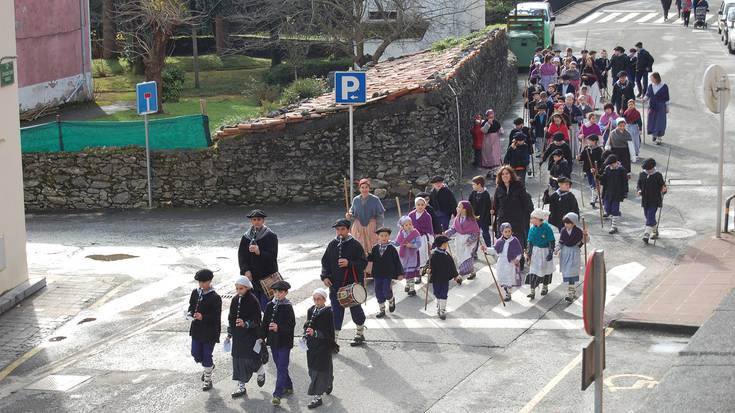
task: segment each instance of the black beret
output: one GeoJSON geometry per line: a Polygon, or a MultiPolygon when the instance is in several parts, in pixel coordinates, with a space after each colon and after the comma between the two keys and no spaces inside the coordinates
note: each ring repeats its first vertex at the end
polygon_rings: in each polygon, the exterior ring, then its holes
{"type": "Polygon", "coordinates": [[[618,162],[618,159],[616,155],[612,154],[605,159],[604,165],[609,165],[618,162]]]}
{"type": "Polygon", "coordinates": [[[444,182],[444,177],[440,176],[441,175],[437,175],[433,177],[432,177],[430,181],[431,183],[444,182]]]}
{"type": "Polygon", "coordinates": [[[449,238],[447,236],[443,235],[439,235],[435,238],[434,242],[434,246],[437,247],[438,247],[444,244],[445,243],[449,242],[449,238]]]}
{"type": "Polygon", "coordinates": [[[642,42],[637,42],[635,45],[636,48],[642,48],[643,46],[642,42]]]}
{"type": "Polygon", "coordinates": [[[598,135],[594,135],[594,134],[586,137],[586,139],[593,141],[598,141],[600,137],[598,135]]]}
{"type": "Polygon", "coordinates": [[[426,198],[430,196],[430,194],[426,192],[421,192],[417,194],[416,197],[422,198],[426,198]]]}
{"type": "Polygon", "coordinates": [[[566,183],[570,183],[571,185],[572,181],[570,179],[564,176],[562,176],[558,178],[557,181],[558,184],[566,183]]]}
{"type": "Polygon", "coordinates": [[[212,271],[208,269],[200,269],[202,270],[197,271],[194,277],[196,281],[209,281],[213,279],[214,275],[212,271]]]}
{"type": "Polygon", "coordinates": [[[262,210],[258,209],[253,209],[247,216],[247,218],[265,218],[268,216],[262,210]]]}
{"type": "Polygon", "coordinates": [[[554,156],[562,156],[563,158],[564,154],[563,151],[559,149],[557,149],[553,151],[551,155],[554,156]]]}
{"type": "Polygon", "coordinates": [[[380,227],[382,228],[378,228],[375,232],[376,234],[380,234],[381,233],[386,232],[391,235],[392,231],[390,228],[386,227],[380,227]]]}
{"type": "Polygon", "coordinates": [[[649,158],[645,160],[642,165],[642,168],[646,170],[652,169],[656,166],[656,162],[653,158],[649,158]]]}
{"type": "Polygon", "coordinates": [[[619,71],[617,74],[618,79],[619,78],[624,76],[627,77],[627,72],[623,71],[619,71]]]}
{"type": "Polygon", "coordinates": [[[337,220],[336,220],[332,227],[333,228],[343,227],[350,228],[351,226],[351,221],[346,219],[339,219],[337,220]]]}
{"type": "Polygon", "coordinates": [[[559,132],[558,132],[553,135],[553,141],[565,141],[563,133],[559,132]]]}
{"type": "Polygon", "coordinates": [[[520,132],[515,134],[513,139],[515,140],[524,141],[528,138],[527,137],[524,133],[520,132]]]}
{"type": "Polygon", "coordinates": [[[289,283],[285,281],[281,280],[276,282],[271,285],[271,289],[279,291],[287,291],[291,289],[291,287],[289,283]]]}

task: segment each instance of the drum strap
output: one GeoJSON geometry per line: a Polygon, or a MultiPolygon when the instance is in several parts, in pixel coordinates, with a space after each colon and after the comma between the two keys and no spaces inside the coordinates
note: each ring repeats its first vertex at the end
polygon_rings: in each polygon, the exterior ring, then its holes
{"type": "MultiPolygon", "coordinates": [[[[357,274],[356,276],[356,271],[354,266],[351,266],[353,278],[354,283],[356,284],[358,281],[357,274]]],[[[345,285],[348,279],[349,271],[350,273],[349,269],[345,269],[344,278],[343,277],[343,282],[345,285]]]]}

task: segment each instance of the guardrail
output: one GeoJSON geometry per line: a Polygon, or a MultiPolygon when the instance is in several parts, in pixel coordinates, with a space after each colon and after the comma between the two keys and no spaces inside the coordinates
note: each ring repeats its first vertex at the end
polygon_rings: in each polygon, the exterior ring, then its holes
{"type": "Polygon", "coordinates": [[[728,227],[729,229],[730,204],[735,197],[735,195],[731,195],[726,199],[725,204],[724,228],[723,233],[728,233],[729,232],[728,227]]]}

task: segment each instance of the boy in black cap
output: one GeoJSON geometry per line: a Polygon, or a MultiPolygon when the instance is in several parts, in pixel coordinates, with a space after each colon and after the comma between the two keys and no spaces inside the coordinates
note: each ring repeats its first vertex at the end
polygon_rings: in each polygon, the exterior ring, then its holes
{"type": "Polygon", "coordinates": [[[558,179],[562,177],[569,177],[571,170],[569,163],[564,157],[563,152],[558,149],[553,152],[551,161],[549,164],[549,186],[555,190],[559,187],[558,183],[558,179]]]}
{"type": "Polygon", "coordinates": [[[611,228],[608,234],[614,234],[618,232],[617,225],[621,215],[620,208],[620,204],[624,199],[627,192],[627,172],[621,165],[617,157],[613,153],[606,158],[605,162],[606,168],[600,177],[600,181],[603,187],[603,191],[602,195],[605,212],[605,216],[611,216],[611,228]]]}
{"type": "MultiPolygon", "coordinates": [[[[560,132],[553,134],[551,146],[550,144],[544,153],[540,165],[544,163],[556,150],[560,150],[564,157],[570,165],[573,160],[571,149],[568,143],[564,139],[564,135],[560,132]]],[[[551,166],[549,163],[548,169],[551,170],[551,166]]],[[[571,174],[571,167],[570,172],[571,174]]]]}
{"type": "Polygon", "coordinates": [[[215,344],[219,342],[221,330],[221,321],[222,303],[221,298],[212,287],[213,271],[206,269],[197,271],[194,278],[200,285],[192,291],[187,312],[187,319],[192,320],[189,333],[192,338],[191,353],[196,363],[200,363],[205,368],[202,377],[203,385],[202,390],[207,391],[212,388],[212,374],[214,367],[212,355],[215,344]]]}
{"type": "Polygon", "coordinates": [[[582,162],[582,168],[591,191],[591,200],[590,205],[594,208],[596,208],[596,204],[599,200],[596,181],[597,174],[603,169],[602,148],[598,146],[599,136],[597,135],[590,135],[586,137],[587,144],[583,149],[577,159],[582,162]]]}
{"type": "Polygon", "coordinates": [[[446,231],[449,227],[449,223],[452,216],[456,214],[457,202],[455,197],[451,190],[444,184],[444,177],[437,175],[430,180],[433,187],[430,193],[430,198],[429,203],[433,208],[435,212],[442,232],[446,231]]]}
{"type": "Polygon", "coordinates": [[[535,109],[535,114],[531,120],[531,124],[533,136],[532,138],[535,146],[536,158],[541,157],[544,148],[544,144],[546,141],[545,130],[548,120],[548,115],[546,103],[539,101],[535,109]]]}
{"type": "Polygon", "coordinates": [[[656,161],[652,158],[647,158],[642,165],[643,170],[639,175],[637,186],[637,193],[641,198],[641,204],[644,210],[645,222],[645,227],[642,240],[647,244],[649,240],[658,238],[658,234],[656,216],[658,209],[662,207],[662,203],[663,195],[667,193],[667,187],[664,178],[661,173],[656,170],[656,161]]]}
{"type": "Polygon", "coordinates": [[[447,251],[448,247],[449,238],[443,235],[440,235],[435,238],[433,251],[429,260],[430,281],[432,284],[434,296],[437,300],[437,314],[441,320],[446,320],[446,304],[448,296],[449,285],[449,281],[453,279],[458,283],[460,279],[454,260],[447,251]]]}
{"type": "Polygon", "coordinates": [[[614,104],[615,110],[621,117],[627,108],[627,102],[631,99],[635,100],[635,92],[633,82],[628,79],[626,71],[620,71],[617,75],[618,79],[613,86],[611,101],[614,104]]]}
{"type": "Polygon", "coordinates": [[[563,218],[568,212],[573,212],[579,215],[579,207],[575,196],[571,191],[572,182],[569,178],[562,176],[557,179],[558,188],[551,195],[545,194],[543,201],[544,204],[549,204],[550,215],[548,219],[549,223],[557,227],[559,231],[564,227],[563,218]]]}
{"type": "Polygon", "coordinates": [[[528,145],[528,137],[521,132],[518,132],[512,138],[511,143],[506,152],[503,163],[511,166],[522,183],[525,187],[525,181],[527,169],[529,164],[532,151],[531,146],[528,145]]]}
{"type": "Polygon", "coordinates": [[[390,240],[390,236],[392,231],[388,228],[383,227],[377,230],[378,242],[373,248],[368,257],[368,269],[366,273],[372,274],[374,280],[374,284],[376,298],[379,304],[380,310],[375,318],[382,318],[386,316],[385,307],[386,299],[389,303],[388,310],[392,313],[396,310],[395,298],[392,291],[392,282],[394,279],[403,280],[404,270],[398,252],[390,240]]]}
{"type": "Polygon", "coordinates": [[[289,394],[293,394],[293,384],[288,371],[291,350],[293,346],[293,342],[295,326],[295,314],[291,303],[286,297],[291,286],[288,282],[282,280],[270,285],[274,292],[274,298],[266,306],[261,329],[261,337],[265,339],[266,344],[271,347],[272,356],[277,372],[276,382],[272,400],[272,404],[278,406],[283,396],[289,394]]]}

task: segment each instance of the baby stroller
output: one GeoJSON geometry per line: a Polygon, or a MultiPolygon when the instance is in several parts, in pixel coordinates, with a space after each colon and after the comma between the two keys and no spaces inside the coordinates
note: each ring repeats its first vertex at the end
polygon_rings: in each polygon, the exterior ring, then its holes
{"type": "Polygon", "coordinates": [[[696,6],[694,13],[695,19],[693,27],[696,28],[707,29],[706,17],[707,11],[707,6],[696,6]]]}

